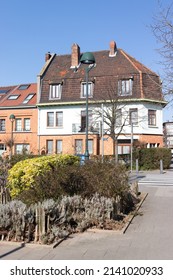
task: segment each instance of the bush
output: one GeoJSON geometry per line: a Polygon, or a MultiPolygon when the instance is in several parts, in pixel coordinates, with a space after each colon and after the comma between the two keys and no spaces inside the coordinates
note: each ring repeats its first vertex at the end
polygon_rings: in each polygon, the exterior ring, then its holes
{"type": "Polygon", "coordinates": [[[129,190],[128,181],[128,176],[125,167],[121,165],[117,165],[109,163],[93,162],[89,162],[81,166],[77,165],[59,166],[53,166],[45,173],[40,173],[35,179],[34,183],[31,188],[26,189],[19,193],[16,197],[21,200],[28,204],[35,203],[48,199],[52,198],[57,199],[63,195],[67,195],[71,196],[76,195],[80,195],[85,198],[86,197],[90,197],[96,193],[102,196],[106,197],[110,197],[116,199],[118,196],[122,198],[126,196],[126,194],[129,190]]]}
{"type": "Polygon", "coordinates": [[[167,148],[153,148],[147,149],[149,148],[145,148],[137,150],[136,150],[134,155],[136,156],[134,157],[139,159],[139,168],[145,170],[159,169],[160,167],[160,160],[163,160],[163,167],[164,169],[168,169],[170,165],[171,161],[171,150],[167,148]]]}
{"type": "Polygon", "coordinates": [[[79,161],[78,157],[74,156],[66,155],[54,155],[52,156],[48,156],[38,157],[30,159],[27,159],[23,161],[20,161],[17,163],[9,170],[7,187],[11,190],[10,191],[12,198],[16,197],[17,196],[22,192],[25,190],[28,190],[35,187],[37,178],[42,175],[42,178],[48,174],[51,169],[53,170],[54,168],[59,167],[57,168],[67,165],[72,165],[79,162],[79,161]]]}

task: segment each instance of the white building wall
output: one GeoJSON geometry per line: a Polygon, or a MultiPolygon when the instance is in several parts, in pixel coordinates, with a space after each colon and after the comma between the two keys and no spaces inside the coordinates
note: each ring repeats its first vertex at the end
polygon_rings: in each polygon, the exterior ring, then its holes
{"type": "MultiPolygon", "coordinates": [[[[39,130],[39,135],[67,135],[72,134],[72,124],[79,124],[80,126],[81,120],[81,110],[85,110],[85,105],[77,105],[73,106],[67,105],[69,106],[60,106],[40,107],[39,110],[39,127],[38,132],[39,130]],[[53,128],[47,127],[47,112],[57,112],[62,110],[63,114],[63,128],[51,127],[53,128]]],[[[137,102],[138,103],[131,103],[127,105],[122,107],[123,115],[126,119],[126,124],[123,129],[122,134],[131,134],[131,125],[129,125],[128,119],[129,109],[136,108],[138,109],[138,125],[133,125],[133,134],[163,134],[163,130],[162,125],[163,122],[162,105],[146,102],[141,103],[137,102]],[[148,126],[148,109],[156,110],[156,126],[148,126]]],[[[89,105],[89,110],[91,109],[91,105],[89,105]]],[[[106,127],[104,124],[104,130],[106,127]]]]}

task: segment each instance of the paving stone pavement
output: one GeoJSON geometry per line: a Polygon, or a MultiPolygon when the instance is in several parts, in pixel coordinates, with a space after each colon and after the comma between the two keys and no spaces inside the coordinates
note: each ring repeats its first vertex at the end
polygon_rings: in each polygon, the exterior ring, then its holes
{"type": "Polygon", "coordinates": [[[140,191],[149,193],[148,195],[139,211],[139,214],[132,221],[124,235],[117,232],[110,232],[105,231],[101,232],[86,232],[78,234],[74,234],[60,244],[55,248],[48,246],[25,244],[22,246],[14,243],[0,242],[0,259],[5,260],[93,260],[155,260],[173,260],[173,186],[168,185],[164,185],[164,178],[169,178],[169,182],[173,182],[173,171],[167,171],[163,174],[155,173],[149,174],[145,173],[140,180],[148,180],[148,185],[143,185],[139,180],[140,191]],[[159,181],[157,182],[163,181],[163,185],[148,186],[151,178],[159,181]]]}

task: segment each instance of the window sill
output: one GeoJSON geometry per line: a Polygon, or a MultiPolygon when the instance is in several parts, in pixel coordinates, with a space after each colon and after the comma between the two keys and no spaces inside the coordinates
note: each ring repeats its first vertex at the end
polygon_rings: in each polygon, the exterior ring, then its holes
{"type": "Polygon", "coordinates": [[[148,125],[149,128],[158,128],[158,126],[152,125],[148,125]]]}

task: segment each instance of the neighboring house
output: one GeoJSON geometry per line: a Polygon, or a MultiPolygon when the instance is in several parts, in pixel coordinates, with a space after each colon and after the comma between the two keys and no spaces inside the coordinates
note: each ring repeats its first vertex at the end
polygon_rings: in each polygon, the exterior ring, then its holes
{"type": "Polygon", "coordinates": [[[173,122],[169,121],[171,122],[167,121],[169,122],[164,122],[163,125],[164,141],[164,146],[168,148],[171,148],[173,151],[173,122]]]}
{"type": "MultiPolygon", "coordinates": [[[[159,76],[122,50],[118,49],[115,42],[111,41],[109,50],[93,52],[96,62],[96,66],[89,72],[89,140],[88,144],[89,148],[89,153],[96,155],[101,154],[101,147],[103,142],[104,148],[104,154],[113,154],[112,140],[109,136],[109,131],[104,120],[104,140],[100,136],[101,119],[96,119],[95,110],[102,106],[106,106],[109,102],[108,93],[112,92],[118,96],[119,108],[120,113],[117,122],[119,125],[123,123],[123,128],[118,138],[118,154],[124,154],[129,153],[133,125],[133,141],[145,143],[147,147],[163,147],[162,109],[166,104],[163,98],[159,76]]],[[[50,154],[55,153],[83,154],[85,152],[86,98],[85,65],[80,64],[80,58],[82,54],[80,48],[77,44],[73,44],[72,49],[72,53],[68,55],[59,55],[47,53],[45,58],[46,62],[38,77],[37,105],[38,107],[38,135],[39,149],[40,153],[46,153],[50,154]]]]}
{"type": "Polygon", "coordinates": [[[12,145],[12,153],[24,153],[22,152],[38,154],[37,133],[37,112],[36,101],[37,83],[32,83],[30,84],[24,84],[15,86],[7,87],[0,87],[0,155],[9,155],[10,151],[10,143],[13,138],[14,145],[12,145]],[[10,121],[10,116],[13,118],[10,121]]]}

